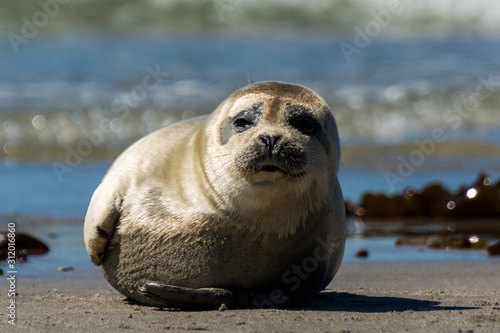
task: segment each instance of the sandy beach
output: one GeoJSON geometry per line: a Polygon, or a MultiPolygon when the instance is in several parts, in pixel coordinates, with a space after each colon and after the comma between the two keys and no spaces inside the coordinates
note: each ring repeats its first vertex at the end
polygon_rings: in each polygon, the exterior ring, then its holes
{"type": "MultiPolygon", "coordinates": [[[[7,323],[6,304],[2,305],[3,313],[0,332],[107,332],[130,331],[190,331],[304,332],[498,332],[500,327],[500,266],[497,262],[421,263],[361,263],[344,263],[330,286],[309,307],[294,309],[260,309],[194,312],[163,309],[128,303],[124,297],[110,287],[97,269],[63,272],[51,277],[19,277],[15,328],[7,323]]],[[[0,285],[3,294],[7,292],[8,286],[4,277],[0,285]]],[[[7,298],[2,297],[4,304],[7,298]]]]}
{"type": "Polygon", "coordinates": [[[500,256],[489,256],[485,247],[500,241],[500,56],[500,11],[500,2],[467,0],[403,1],[324,0],[318,1],[155,0],[91,1],[42,0],[38,1],[0,1],[0,84],[0,233],[14,227],[18,237],[24,232],[47,245],[48,253],[24,253],[20,236],[15,244],[19,255],[15,265],[7,261],[10,243],[4,241],[0,280],[0,332],[241,332],[500,332],[500,256]],[[332,110],[338,127],[342,153],[339,179],[348,211],[348,237],[342,267],[326,290],[307,307],[290,309],[253,309],[216,311],[183,311],[133,304],[111,287],[90,260],[83,241],[83,221],[93,193],[118,154],[140,138],[174,122],[209,113],[238,88],[261,81],[280,81],[303,85],[319,93],[332,110]],[[8,264],[17,270],[12,292],[8,264]]]}

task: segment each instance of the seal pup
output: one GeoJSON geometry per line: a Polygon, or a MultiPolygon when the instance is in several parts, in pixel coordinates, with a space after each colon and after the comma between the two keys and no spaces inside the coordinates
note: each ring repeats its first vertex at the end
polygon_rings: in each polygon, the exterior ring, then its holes
{"type": "Polygon", "coordinates": [[[176,123],[149,134],[124,151],[115,161],[94,193],[85,218],[84,237],[87,250],[93,263],[99,267],[111,285],[124,295],[144,304],[167,307],[200,309],[220,307],[223,303],[228,307],[273,307],[300,306],[311,300],[332,280],[342,261],[346,237],[343,195],[337,178],[340,156],[338,131],[332,112],[320,96],[303,86],[280,82],[262,82],[247,86],[233,93],[210,115],[176,123]]]}

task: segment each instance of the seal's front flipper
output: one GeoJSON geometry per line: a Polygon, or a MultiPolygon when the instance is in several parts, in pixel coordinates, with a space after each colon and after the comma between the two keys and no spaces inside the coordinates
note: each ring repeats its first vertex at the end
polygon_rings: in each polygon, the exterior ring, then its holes
{"type": "Polygon", "coordinates": [[[251,290],[239,288],[224,289],[222,288],[204,288],[196,289],[153,283],[149,283],[139,290],[142,294],[154,300],[162,303],[166,307],[171,307],[187,309],[218,309],[223,303],[229,308],[248,308],[252,307],[261,308],[287,307],[293,305],[290,299],[286,296],[282,294],[278,296],[275,289],[271,292],[251,290]]]}
{"type": "Polygon", "coordinates": [[[187,309],[214,309],[218,308],[223,304],[229,307],[238,307],[238,303],[243,303],[245,300],[239,300],[238,294],[226,289],[218,288],[203,288],[197,289],[189,288],[167,285],[163,285],[155,283],[149,283],[139,290],[146,296],[154,300],[162,303],[167,307],[175,307],[187,309]]]}
{"type": "Polygon", "coordinates": [[[85,218],[84,231],[84,239],[86,247],[92,261],[95,265],[100,266],[106,251],[108,244],[111,240],[115,230],[118,221],[120,217],[121,206],[123,201],[122,198],[121,189],[124,185],[120,183],[118,179],[107,177],[103,182],[95,191],[93,195],[85,218]]]}

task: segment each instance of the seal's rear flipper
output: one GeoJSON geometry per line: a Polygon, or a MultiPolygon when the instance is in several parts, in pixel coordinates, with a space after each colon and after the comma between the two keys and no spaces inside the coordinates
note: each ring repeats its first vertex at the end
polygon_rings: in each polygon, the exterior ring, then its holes
{"type": "Polygon", "coordinates": [[[238,295],[229,290],[220,288],[203,288],[197,289],[189,288],[167,285],[163,285],[155,283],[149,283],[138,290],[146,296],[154,300],[162,303],[167,307],[175,307],[187,309],[214,309],[218,308],[223,304],[229,307],[238,307],[238,295]]]}
{"type": "Polygon", "coordinates": [[[237,288],[235,289],[211,288],[205,288],[195,289],[154,283],[150,283],[139,289],[144,295],[156,301],[163,303],[165,307],[170,307],[188,309],[217,309],[224,303],[228,308],[271,307],[290,306],[291,303],[288,297],[282,296],[278,302],[273,302],[271,298],[274,294],[266,292],[260,292],[237,288]]]}

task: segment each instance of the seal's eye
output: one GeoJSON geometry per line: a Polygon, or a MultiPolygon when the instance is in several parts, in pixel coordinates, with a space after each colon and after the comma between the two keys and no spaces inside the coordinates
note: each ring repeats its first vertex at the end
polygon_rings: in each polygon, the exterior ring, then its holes
{"type": "Polygon", "coordinates": [[[299,116],[292,118],[290,121],[291,126],[292,126],[297,129],[301,132],[307,135],[311,135],[315,133],[318,127],[317,123],[314,120],[307,116],[299,116]]]}
{"type": "Polygon", "coordinates": [[[241,130],[245,129],[249,127],[254,124],[252,122],[246,119],[242,118],[237,118],[233,123],[236,128],[241,130]]]}
{"type": "Polygon", "coordinates": [[[257,123],[260,116],[260,113],[253,110],[247,110],[241,112],[233,118],[232,123],[234,128],[237,132],[241,132],[244,131],[253,126],[257,123]]]}

